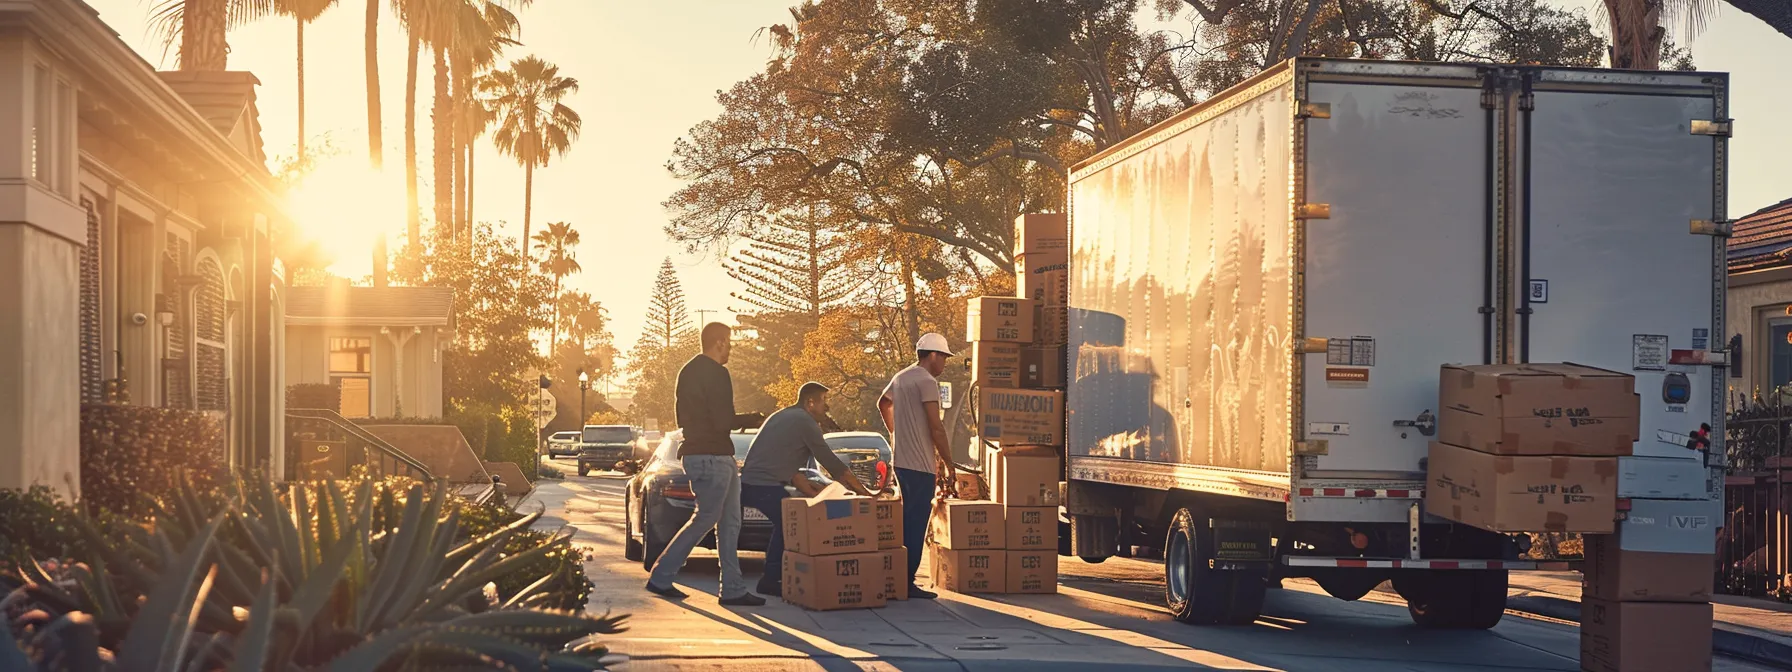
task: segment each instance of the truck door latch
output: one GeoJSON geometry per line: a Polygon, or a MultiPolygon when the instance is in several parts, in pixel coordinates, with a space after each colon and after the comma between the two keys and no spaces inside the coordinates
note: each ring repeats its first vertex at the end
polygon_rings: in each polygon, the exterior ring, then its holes
{"type": "Polygon", "coordinates": [[[1423,436],[1430,437],[1435,435],[1436,427],[1435,417],[1431,411],[1427,409],[1414,420],[1395,420],[1392,424],[1396,427],[1417,429],[1423,436]]]}

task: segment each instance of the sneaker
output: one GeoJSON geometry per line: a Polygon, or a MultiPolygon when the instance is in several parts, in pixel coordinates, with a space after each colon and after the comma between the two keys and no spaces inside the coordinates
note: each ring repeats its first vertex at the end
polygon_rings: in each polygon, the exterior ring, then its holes
{"type": "Polygon", "coordinates": [[[921,599],[932,600],[938,597],[937,593],[923,589],[911,583],[908,587],[908,597],[911,599],[921,599]]]}
{"type": "Polygon", "coordinates": [[[756,586],[753,592],[766,596],[775,597],[781,597],[782,592],[781,587],[781,582],[773,583],[759,582],[756,586]]]}
{"type": "Polygon", "coordinates": [[[654,585],[649,581],[646,585],[646,590],[651,593],[672,599],[684,599],[688,595],[675,586],[659,587],[654,585]]]}
{"type": "Polygon", "coordinates": [[[750,592],[743,592],[741,595],[734,597],[719,600],[719,603],[726,606],[747,606],[749,607],[762,606],[766,604],[766,600],[750,592]]]}

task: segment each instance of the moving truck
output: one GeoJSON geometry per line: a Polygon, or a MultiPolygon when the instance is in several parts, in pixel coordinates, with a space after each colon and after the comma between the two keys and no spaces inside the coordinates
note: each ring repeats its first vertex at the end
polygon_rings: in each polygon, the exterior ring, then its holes
{"type": "Polygon", "coordinates": [[[1640,438],[1623,464],[1618,497],[1648,497],[1654,478],[1704,484],[1691,505],[1720,507],[1727,356],[1724,325],[1728,82],[1722,74],[1296,58],[1080,162],[1070,172],[1065,498],[1070,553],[1093,562],[1140,547],[1165,558],[1166,602],[1179,620],[1200,623],[1245,623],[1257,617],[1267,587],[1286,577],[1310,577],[1335,597],[1354,601],[1386,579],[1408,600],[1415,622],[1436,627],[1491,628],[1504,610],[1508,570],[1537,569],[1540,563],[1518,561],[1530,540],[1449,522],[1423,510],[1428,444],[1436,439],[1441,366],[1565,361],[1632,374],[1640,397],[1640,438]]]}

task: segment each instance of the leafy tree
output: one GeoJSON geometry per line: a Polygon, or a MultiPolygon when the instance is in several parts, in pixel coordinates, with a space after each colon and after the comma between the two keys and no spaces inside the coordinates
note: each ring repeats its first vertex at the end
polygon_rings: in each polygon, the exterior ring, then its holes
{"type": "Polygon", "coordinates": [[[777,216],[745,235],[745,244],[725,266],[729,276],[742,283],[742,291],[730,293],[732,297],[748,305],[750,312],[795,313],[818,319],[823,309],[850,296],[854,289],[844,276],[846,240],[829,230],[823,222],[813,217],[777,216]]]}
{"type": "Polygon", "coordinates": [[[551,158],[564,156],[578,137],[582,122],[578,114],[562,101],[579,90],[577,79],[560,75],[558,67],[532,56],[513,62],[508,69],[491,73],[481,84],[484,94],[491,98],[498,125],[493,138],[500,151],[514,158],[525,170],[525,202],[523,228],[524,240],[529,239],[532,211],[533,175],[536,168],[548,166],[551,158]]]}
{"type": "Polygon", "coordinates": [[[697,333],[692,327],[682,288],[670,258],[665,258],[652,289],[645,329],[629,356],[631,373],[635,387],[634,403],[641,418],[656,418],[665,426],[675,425],[674,398],[676,379],[679,368],[700,350],[697,333]]]}

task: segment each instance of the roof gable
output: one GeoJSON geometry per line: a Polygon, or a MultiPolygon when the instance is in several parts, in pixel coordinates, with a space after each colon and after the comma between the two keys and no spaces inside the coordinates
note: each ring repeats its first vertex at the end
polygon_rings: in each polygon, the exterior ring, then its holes
{"type": "Polygon", "coordinates": [[[453,289],[440,287],[374,287],[337,285],[326,287],[293,287],[287,291],[285,324],[296,326],[334,325],[400,327],[423,326],[453,326],[453,289]]]}
{"type": "Polygon", "coordinates": [[[266,159],[256,103],[256,87],[261,82],[250,72],[235,72],[157,71],[157,75],[241,153],[257,163],[265,165],[266,159]]]}

